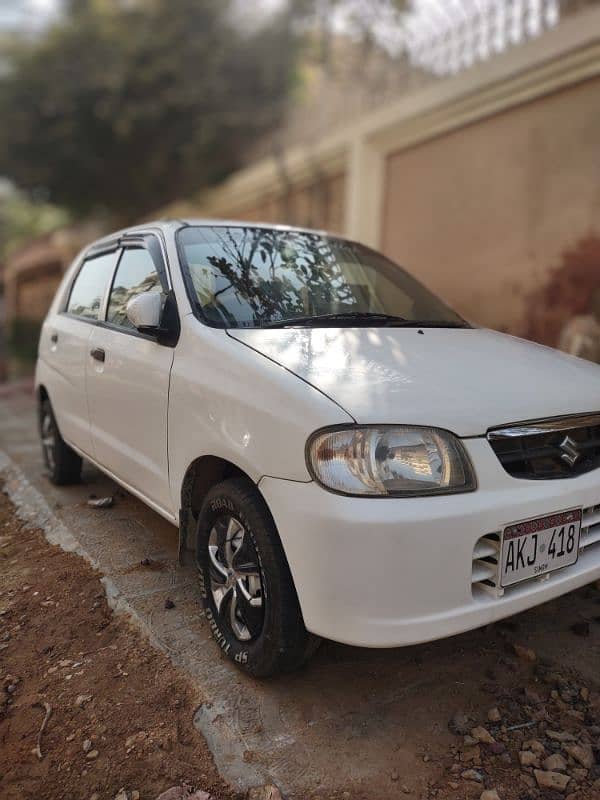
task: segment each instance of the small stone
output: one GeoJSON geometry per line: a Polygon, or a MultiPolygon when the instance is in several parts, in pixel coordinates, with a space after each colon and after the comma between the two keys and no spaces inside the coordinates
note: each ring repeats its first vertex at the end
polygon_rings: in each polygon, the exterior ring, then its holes
{"type": "Polygon", "coordinates": [[[470,727],[470,717],[465,713],[461,711],[457,711],[453,716],[449,722],[448,725],[449,730],[456,735],[463,736],[469,733],[470,727]]]}
{"type": "Polygon", "coordinates": [[[546,754],[546,750],[543,744],[539,740],[533,739],[525,742],[523,746],[523,750],[529,750],[536,754],[540,756],[544,756],[546,754]]]}
{"type": "Polygon", "coordinates": [[[530,751],[520,751],[518,755],[520,763],[522,767],[540,767],[538,756],[534,753],[530,751]]]}
{"type": "Polygon", "coordinates": [[[89,800],[100,800],[100,795],[96,792],[95,792],[90,796],[89,800]]]}
{"type": "Polygon", "coordinates": [[[576,768],[571,771],[571,776],[579,783],[580,783],[586,780],[589,770],[580,768],[576,768]]]}
{"type": "Polygon", "coordinates": [[[487,717],[490,722],[501,722],[502,716],[498,708],[494,707],[488,711],[487,717]]]}
{"type": "Polygon", "coordinates": [[[569,776],[561,773],[548,771],[535,770],[534,775],[537,783],[540,788],[551,789],[555,791],[564,792],[571,780],[569,776]]]}
{"type": "Polygon", "coordinates": [[[537,656],[534,650],[523,646],[518,644],[514,644],[513,649],[516,655],[522,660],[527,662],[532,663],[536,662],[537,656]]]}
{"type": "Polygon", "coordinates": [[[550,756],[544,760],[543,765],[544,770],[554,772],[563,772],[567,770],[567,763],[563,756],[557,753],[550,756]]]}
{"type": "Polygon", "coordinates": [[[486,790],[480,795],[480,800],[500,800],[500,797],[496,789],[492,789],[490,790],[486,790]]]}
{"type": "Polygon", "coordinates": [[[175,607],[175,603],[169,598],[167,598],[164,604],[164,608],[168,610],[172,609],[175,607]]]}
{"type": "Polygon", "coordinates": [[[490,744],[494,743],[495,739],[491,735],[487,729],[481,726],[477,726],[471,730],[471,736],[477,741],[485,743],[490,744]]]}
{"type": "Polygon", "coordinates": [[[399,774],[397,770],[395,769],[394,769],[391,771],[390,778],[393,782],[394,780],[394,782],[399,780],[399,774]]]}
{"type": "Polygon", "coordinates": [[[590,693],[588,688],[583,686],[580,690],[580,698],[586,703],[589,701],[590,693]]]}
{"type": "Polygon", "coordinates": [[[546,735],[550,740],[561,742],[572,742],[576,741],[576,737],[571,733],[564,731],[559,732],[551,730],[547,730],[546,735]]]}
{"type": "Polygon", "coordinates": [[[75,706],[80,708],[85,706],[85,704],[91,701],[93,696],[90,694],[81,694],[77,696],[75,702],[75,706]]]}
{"type": "Polygon", "coordinates": [[[476,745],[478,740],[473,737],[469,734],[464,736],[463,742],[465,746],[470,747],[476,745]]]}
{"type": "Polygon", "coordinates": [[[84,752],[87,753],[92,749],[92,741],[89,739],[84,739],[82,747],[84,752]]]}
{"type": "Polygon", "coordinates": [[[121,787],[121,788],[117,793],[114,798],[114,800],[131,800],[131,796],[129,792],[124,788],[126,787],[121,787]]]}
{"type": "Polygon", "coordinates": [[[469,769],[462,772],[461,777],[465,780],[471,781],[479,783],[483,783],[483,775],[479,772],[473,769],[469,769]]]}
{"type": "Polygon", "coordinates": [[[496,741],[491,744],[486,746],[486,750],[493,755],[500,755],[504,754],[506,750],[506,746],[501,742],[496,741]]]}
{"type": "Polygon", "coordinates": [[[114,502],[114,497],[110,496],[99,498],[92,498],[88,500],[88,506],[99,509],[109,508],[113,506],[114,502]]]}
{"type": "MultiPolygon", "coordinates": [[[[248,791],[247,800],[283,800],[280,790],[274,785],[269,784],[264,786],[254,787],[248,791]]],[[[161,794],[157,800],[161,800],[162,796],[161,794]]],[[[169,798],[165,799],[169,800],[169,798]]]]}
{"type": "Polygon", "coordinates": [[[577,762],[586,769],[591,769],[595,761],[593,751],[590,745],[585,746],[574,744],[566,744],[563,749],[577,762]]]}
{"type": "MultiPolygon", "coordinates": [[[[184,800],[184,789],[180,786],[175,786],[166,790],[159,795],[155,800],[184,800]]],[[[255,790],[251,789],[248,793],[248,800],[264,800],[265,796],[251,793],[255,790]]],[[[257,792],[265,787],[256,787],[257,792]]]]}
{"type": "Polygon", "coordinates": [[[458,789],[460,786],[460,784],[458,782],[454,781],[449,781],[448,784],[449,788],[453,789],[454,790],[458,789]]]}
{"type": "Polygon", "coordinates": [[[133,790],[131,793],[131,800],[140,800],[140,792],[137,790],[133,790]]]}
{"type": "Polygon", "coordinates": [[[92,750],[86,753],[86,759],[90,760],[94,760],[98,758],[99,754],[98,750],[92,750]]]}
{"type": "Polygon", "coordinates": [[[475,746],[461,749],[461,758],[464,763],[470,763],[476,765],[481,765],[481,753],[479,744],[475,746]]]}

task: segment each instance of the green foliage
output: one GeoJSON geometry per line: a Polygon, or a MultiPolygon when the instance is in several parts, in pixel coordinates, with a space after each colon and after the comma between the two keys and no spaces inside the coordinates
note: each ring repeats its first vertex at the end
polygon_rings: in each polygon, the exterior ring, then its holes
{"type": "Polygon", "coordinates": [[[255,140],[279,124],[293,73],[295,39],[287,9],[267,25],[246,34],[235,26],[229,3],[224,0],[140,0],[136,3],[113,0],[71,0],[62,20],[40,35],[5,45],[0,53],[0,172],[27,191],[46,190],[51,201],[80,215],[107,209],[126,222],[216,182],[237,167],[255,140]]]}
{"type": "Polygon", "coordinates": [[[36,359],[41,327],[41,322],[26,318],[16,318],[10,323],[6,340],[7,352],[10,357],[24,364],[33,364],[36,359]]]}
{"type": "Polygon", "coordinates": [[[27,241],[61,227],[69,223],[69,216],[67,212],[57,207],[42,201],[31,200],[21,193],[8,191],[0,196],[0,261],[9,256],[14,250],[27,241]]]}

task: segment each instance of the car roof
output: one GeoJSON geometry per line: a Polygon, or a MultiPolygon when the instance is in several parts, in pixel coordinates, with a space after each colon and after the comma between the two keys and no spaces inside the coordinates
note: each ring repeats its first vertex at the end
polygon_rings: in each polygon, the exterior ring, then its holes
{"type": "Polygon", "coordinates": [[[173,233],[183,228],[195,226],[202,227],[240,227],[269,229],[281,231],[308,233],[345,239],[345,237],[323,230],[265,222],[207,217],[208,218],[191,218],[159,219],[114,231],[95,241],[88,249],[99,249],[104,247],[113,246],[124,236],[139,234],[157,229],[166,233],[173,233]]]}

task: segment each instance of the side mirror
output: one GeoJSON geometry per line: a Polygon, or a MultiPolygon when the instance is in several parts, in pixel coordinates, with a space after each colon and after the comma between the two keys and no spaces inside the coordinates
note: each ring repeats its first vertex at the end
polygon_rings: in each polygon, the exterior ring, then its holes
{"type": "Polygon", "coordinates": [[[127,304],[126,309],[126,313],[129,320],[138,331],[148,333],[157,332],[160,327],[163,300],[163,296],[159,293],[155,292],[144,292],[130,299],[127,304]]]}

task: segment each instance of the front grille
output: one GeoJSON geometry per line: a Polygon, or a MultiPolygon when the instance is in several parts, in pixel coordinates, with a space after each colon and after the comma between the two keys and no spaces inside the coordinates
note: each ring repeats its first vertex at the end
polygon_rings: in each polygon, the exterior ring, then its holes
{"type": "Polygon", "coordinates": [[[493,449],[507,473],[516,478],[535,480],[543,480],[574,477],[588,472],[600,466],[600,414],[589,415],[526,423],[489,431],[487,437],[493,449]]]}

